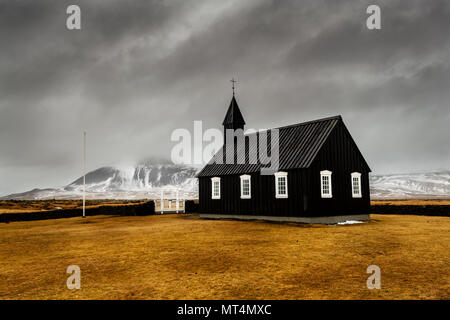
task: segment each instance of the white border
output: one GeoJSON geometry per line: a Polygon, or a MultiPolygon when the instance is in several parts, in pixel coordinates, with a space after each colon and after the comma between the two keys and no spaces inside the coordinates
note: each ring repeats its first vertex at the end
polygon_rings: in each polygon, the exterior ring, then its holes
{"type": "Polygon", "coordinates": [[[324,198],[332,198],[332,172],[328,170],[322,170],[324,171],[320,171],[320,185],[321,197],[324,198]],[[329,178],[329,194],[324,194],[323,191],[323,176],[328,176],[329,178]]]}
{"type": "Polygon", "coordinates": [[[219,177],[215,177],[211,178],[211,198],[214,199],[220,199],[221,191],[221,178],[219,177]],[[214,182],[218,182],[219,184],[219,195],[217,196],[214,195],[214,182]]]}
{"type": "Polygon", "coordinates": [[[289,173],[280,171],[281,172],[277,172],[274,174],[275,178],[275,197],[278,198],[288,198],[288,180],[287,176],[288,174],[289,173]],[[279,194],[278,185],[278,178],[281,177],[285,177],[286,185],[286,194],[279,194]]]}
{"type": "Polygon", "coordinates": [[[351,189],[352,197],[355,198],[360,198],[362,197],[361,186],[361,173],[357,172],[353,172],[352,174],[351,172],[351,189]],[[355,194],[354,191],[354,185],[353,178],[357,178],[358,180],[358,194],[355,194]]]}
{"type": "Polygon", "coordinates": [[[240,198],[243,199],[251,199],[251,176],[245,174],[240,176],[240,198]],[[244,195],[243,192],[243,182],[244,180],[248,180],[249,182],[249,193],[248,195],[244,195]]]}

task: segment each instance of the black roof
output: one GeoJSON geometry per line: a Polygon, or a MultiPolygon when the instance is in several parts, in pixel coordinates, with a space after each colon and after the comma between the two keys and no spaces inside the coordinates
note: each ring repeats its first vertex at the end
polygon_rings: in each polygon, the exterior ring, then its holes
{"type": "Polygon", "coordinates": [[[229,106],[228,110],[222,124],[225,126],[226,125],[245,125],[245,122],[234,95],[233,96],[229,106]]]}
{"type": "MultiPolygon", "coordinates": [[[[332,116],[334,117],[325,118],[283,127],[277,128],[279,133],[279,170],[308,168],[312,163],[318,153],[332,131],[339,122],[343,122],[341,116],[332,116]]],[[[260,171],[262,167],[266,167],[266,165],[260,164],[248,164],[248,154],[257,154],[257,147],[253,146],[249,151],[247,145],[245,156],[247,160],[242,164],[218,164],[216,160],[218,156],[223,156],[223,148],[219,151],[205,167],[198,173],[197,177],[203,177],[227,175],[250,173],[260,171]]],[[[246,136],[247,141],[250,136],[255,134],[259,135],[259,133],[253,133],[246,136]]],[[[268,140],[270,144],[270,132],[269,130],[268,140]]]]}

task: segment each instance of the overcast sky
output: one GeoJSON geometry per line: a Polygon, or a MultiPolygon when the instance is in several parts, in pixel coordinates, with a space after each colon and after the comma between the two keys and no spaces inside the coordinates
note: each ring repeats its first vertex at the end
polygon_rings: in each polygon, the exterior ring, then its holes
{"type": "Polygon", "coordinates": [[[218,0],[190,1],[182,0],[158,1],[140,0],[122,1],[0,0],[0,195],[32,189],[65,185],[81,175],[81,137],[83,129],[88,132],[88,171],[107,165],[127,165],[151,156],[169,157],[174,143],[170,141],[170,133],[177,128],[192,129],[194,120],[204,120],[203,128],[220,127],[231,97],[230,78],[237,78],[237,99],[249,128],[270,128],[340,114],[375,174],[450,168],[450,1],[320,1],[218,0]],[[66,27],[66,7],[77,3],[81,8],[82,30],[69,31],[66,27]],[[366,29],[366,9],[371,3],[381,6],[382,30],[366,29]]]}

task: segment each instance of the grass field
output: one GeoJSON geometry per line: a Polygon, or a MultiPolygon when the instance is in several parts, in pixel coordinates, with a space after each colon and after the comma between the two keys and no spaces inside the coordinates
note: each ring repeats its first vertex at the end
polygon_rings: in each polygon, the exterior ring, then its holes
{"type": "Polygon", "coordinates": [[[371,205],[381,205],[402,206],[414,205],[419,206],[428,206],[433,205],[437,206],[442,205],[446,205],[446,206],[450,205],[450,200],[446,199],[426,199],[428,200],[420,199],[400,199],[396,200],[373,200],[371,201],[371,205]]]}
{"type": "Polygon", "coordinates": [[[0,224],[0,299],[450,299],[450,219],[445,217],[373,215],[370,223],[336,226],[283,224],[248,221],[211,221],[185,215],[167,215],[138,217],[118,216],[101,216],[0,224]],[[68,290],[66,286],[66,267],[77,264],[81,269],[81,290],[68,290]],[[373,263],[381,268],[381,290],[368,290],[366,268],[373,263]]]}
{"type": "MultiPolygon", "coordinates": [[[[0,201],[0,214],[9,213],[25,213],[38,212],[53,211],[57,209],[82,209],[82,200],[26,200],[20,201],[6,200],[0,201]]],[[[381,205],[400,206],[419,205],[423,206],[438,205],[450,205],[450,200],[440,199],[420,200],[410,199],[408,200],[375,200],[370,203],[373,205],[381,205]]],[[[86,208],[93,208],[101,206],[115,206],[134,205],[145,202],[147,200],[86,200],[86,208]]]]}
{"type": "MultiPolygon", "coordinates": [[[[59,209],[82,209],[82,200],[28,200],[20,201],[4,200],[0,202],[0,214],[9,213],[25,213],[38,212],[53,211],[59,209]]],[[[131,201],[123,200],[86,200],[86,208],[93,208],[101,206],[118,206],[133,205],[144,202],[146,201],[129,200],[131,201]]]]}

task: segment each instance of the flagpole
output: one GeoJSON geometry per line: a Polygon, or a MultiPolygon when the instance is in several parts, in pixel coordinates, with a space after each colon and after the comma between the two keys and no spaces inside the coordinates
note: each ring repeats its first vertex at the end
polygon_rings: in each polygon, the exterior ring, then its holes
{"type": "Polygon", "coordinates": [[[86,197],[85,193],[86,191],[85,184],[85,180],[86,162],[86,133],[84,130],[83,135],[83,218],[85,218],[85,203],[86,197]]]}

